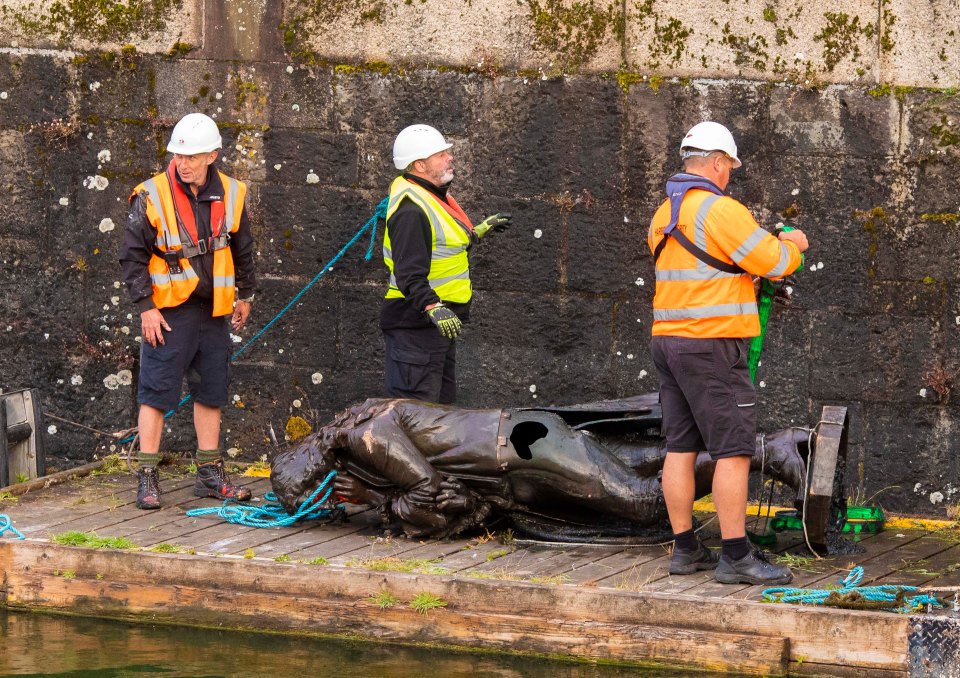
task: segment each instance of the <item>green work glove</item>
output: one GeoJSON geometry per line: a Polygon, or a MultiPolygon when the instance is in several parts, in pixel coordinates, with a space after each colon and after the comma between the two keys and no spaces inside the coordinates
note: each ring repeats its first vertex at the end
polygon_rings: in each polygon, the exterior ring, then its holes
{"type": "Polygon", "coordinates": [[[512,218],[512,214],[508,213],[498,213],[488,217],[474,228],[478,238],[483,238],[490,230],[497,231],[503,231],[510,225],[512,218]]]}
{"type": "Polygon", "coordinates": [[[461,334],[462,326],[461,320],[456,314],[441,303],[439,303],[427,311],[427,315],[443,336],[449,339],[456,339],[461,334]]]}

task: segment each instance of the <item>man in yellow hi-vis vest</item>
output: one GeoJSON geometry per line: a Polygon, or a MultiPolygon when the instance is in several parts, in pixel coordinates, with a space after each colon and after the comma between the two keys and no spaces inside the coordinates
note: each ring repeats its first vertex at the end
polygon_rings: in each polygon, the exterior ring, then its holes
{"type": "Polygon", "coordinates": [[[474,226],[448,190],[454,175],[452,147],[434,127],[417,123],[402,130],[396,138],[393,148],[394,166],[404,173],[393,181],[390,190],[383,254],[390,276],[388,289],[381,310],[380,323],[385,343],[385,388],[388,396],[452,404],[456,397],[455,365],[457,340],[468,317],[472,291],[467,250],[488,232],[506,229],[512,219],[510,214],[496,214],[474,226]]]}
{"type": "Polygon", "coordinates": [[[749,471],[756,433],[756,395],[747,364],[747,339],[761,333],[752,275],[776,280],[797,271],[809,242],[800,230],[780,233],[778,237],[761,228],[744,205],[724,194],[732,170],[741,165],[732,133],[724,126],[708,120],[693,127],[680,144],[684,171],[671,177],[666,184],[667,198],[652,218],[648,239],[657,271],[651,351],[661,383],[662,431],[668,450],[663,468],[662,487],[675,540],[669,573],[679,575],[714,569],[714,578],[722,583],[785,584],[793,578],[789,568],[771,563],[746,539],[745,518],[749,471]],[[704,547],[693,531],[692,509],[695,493],[694,469],[698,451],[707,451],[716,464],[712,487],[721,531],[721,554],[704,547]]]}
{"type": "Polygon", "coordinates": [[[245,207],[246,185],[219,171],[214,164],[223,143],[216,123],[206,115],[193,113],[182,118],[174,128],[166,150],[174,155],[166,170],[133,188],[120,258],[124,282],[140,312],[142,335],[138,389],[140,443],[137,504],[140,509],[160,509],[161,499],[157,463],[165,412],[178,406],[185,374],[194,400],[194,421],[197,437],[197,476],[194,488],[195,496],[249,500],[250,492],[229,482],[219,450],[221,408],[226,404],[230,372],[231,330],[239,331],[248,320],[255,289],[254,246],[245,207]]]}

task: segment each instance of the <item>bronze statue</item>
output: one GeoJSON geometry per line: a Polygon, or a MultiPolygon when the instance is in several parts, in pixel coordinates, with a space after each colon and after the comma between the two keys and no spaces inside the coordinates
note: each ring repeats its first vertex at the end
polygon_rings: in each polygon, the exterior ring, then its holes
{"type": "MultiPolygon", "coordinates": [[[[293,514],[332,469],[337,470],[332,500],[377,506],[386,525],[412,536],[445,537],[488,524],[496,517],[507,517],[519,532],[550,540],[631,543],[658,540],[670,534],[659,479],[665,454],[659,431],[661,416],[656,393],[568,407],[472,410],[411,400],[371,399],[345,410],[295,448],[279,455],[272,462],[272,484],[280,502],[293,514]]],[[[803,484],[807,435],[803,430],[789,429],[759,439],[752,467],[799,491],[803,484]]],[[[710,493],[714,464],[704,452],[696,462],[697,497],[710,493]]]]}

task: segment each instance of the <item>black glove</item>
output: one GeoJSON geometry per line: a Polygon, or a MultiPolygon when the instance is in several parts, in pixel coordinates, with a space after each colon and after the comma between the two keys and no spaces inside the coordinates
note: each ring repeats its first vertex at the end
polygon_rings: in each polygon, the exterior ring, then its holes
{"type": "Polygon", "coordinates": [[[427,311],[427,315],[443,336],[449,339],[456,339],[461,334],[462,328],[462,322],[456,314],[441,303],[437,303],[434,307],[427,311]]]}
{"type": "Polygon", "coordinates": [[[461,513],[471,511],[474,505],[474,498],[472,493],[459,481],[451,477],[447,477],[440,484],[439,488],[440,490],[436,498],[438,508],[445,513],[461,513]]]}
{"type": "Polygon", "coordinates": [[[512,214],[508,213],[498,213],[486,218],[474,228],[478,238],[483,238],[490,230],[497,231],[503,231],[509,226],[512,220],[512,214]]]}

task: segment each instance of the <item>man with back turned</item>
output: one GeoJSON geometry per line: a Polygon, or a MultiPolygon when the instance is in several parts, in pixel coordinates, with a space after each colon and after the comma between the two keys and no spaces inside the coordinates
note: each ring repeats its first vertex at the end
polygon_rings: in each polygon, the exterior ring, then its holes
{"type": "Polygon", "coordinates": [[[703,122],[690,129],[680,147],[684,170],[667,181],[667,199],[653,216],[647,242],[654,255],[656,275],[651,351],[661,382],[660,394],[667,451],[662,477],[663,491],[675,541],[669,573],[677,575],[712,569],[721,583],[786,584],[793,578],[789,568],[771,563],[746,538],[745,518],[750,460],[755,446],[756,394],[747,365],[748,339],[761,333],[752,275],[776,280],[796,271],[809,242],[799,229],[774,236],[760,227],[745,206],[724,194],[732,170],[741,165],[733,137],[727,128],[715,122],[703,122]],[[722,538],[720,555],[704,546],[693,531],[694,466],[699,450],[706,450],[717,463],[712,487],[722,538]]]}

